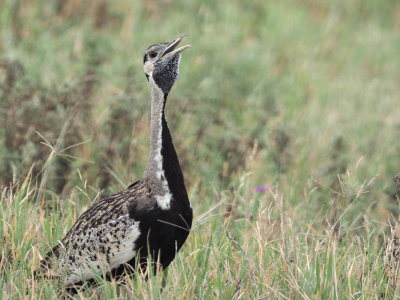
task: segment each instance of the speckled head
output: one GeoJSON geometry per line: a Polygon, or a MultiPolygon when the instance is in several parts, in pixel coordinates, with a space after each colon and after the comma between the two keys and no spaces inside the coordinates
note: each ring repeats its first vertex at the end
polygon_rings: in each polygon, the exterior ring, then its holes
{"type": "Polygon", "coordinates": [[[150,77],[154,80],[155,84],[162,90],[164,94],[168,94],[179,74],[179,67],[181,52],[191,46],[187,45],[177,48],[176,48],[186,35],[182,35],[171,42],[166,42],[153,45],[148,48],[144,56],[144,71],[147,78],[151,83],[150,77]]]}

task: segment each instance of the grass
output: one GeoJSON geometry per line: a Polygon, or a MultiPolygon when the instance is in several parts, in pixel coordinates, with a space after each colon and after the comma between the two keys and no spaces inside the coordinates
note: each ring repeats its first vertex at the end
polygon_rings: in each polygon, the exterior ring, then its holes
{"type": "Polygon", "coordinates": [[[125,288],[99,279],[99,286],[78,294],[74,298],[120,298],[230,299],[281,298],[338,299],[399,298],[395,225],[399,215],[399,203],[392,177],[400,171],[400,83],[400,4],[396,1],[351,0],[345,1],[188,1],[54,1],[29,0],[25,1],[3,1],[0,5],[0,183],[2,187],[0,210],[0,299],[38,298],[49,299],[67,295],[52,281],[35,282],[31,276],[40,259],[67,231],[78,217],[97,197],[119,191],[142,175],[148,156],[149,96],[147,82],[142,72],[142,56],[148,45],[186,33],[192,47],[183,54],[180,77],[170,94],[167,107],[168,120],[181,162],[195,215],[193,230],[182,250],[163,276],[155,276],[146,281],[142,275],[130,280],[125,288]],[[257,185],[266,185],[267,191],[256,192],[257,185]]]}

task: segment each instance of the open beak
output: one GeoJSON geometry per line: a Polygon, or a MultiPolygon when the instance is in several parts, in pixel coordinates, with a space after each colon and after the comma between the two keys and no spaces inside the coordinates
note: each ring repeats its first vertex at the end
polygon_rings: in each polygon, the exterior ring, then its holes
{"type": "Polygon", "coordinates": [[[186,45],[178,48],[176,48],[181,41],[186,37],[186,35],[182,35],[171,42],[169,44],[162,54],[160,58],[160,60],[165,59],[163,58],[169,57],[176,54],[181,52],[186,49],[190,47],[190,45],[186,45]]]}

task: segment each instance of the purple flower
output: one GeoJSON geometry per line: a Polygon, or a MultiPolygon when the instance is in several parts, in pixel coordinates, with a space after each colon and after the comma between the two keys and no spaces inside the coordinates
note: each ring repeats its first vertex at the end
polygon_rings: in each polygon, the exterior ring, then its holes
{"type": "Polygon", "coordinates": [[[265,185],[258,185],[257,187],[256,185],[255,191],[258,192],[266,192],[268,189],[269,188],[265,185]]]}

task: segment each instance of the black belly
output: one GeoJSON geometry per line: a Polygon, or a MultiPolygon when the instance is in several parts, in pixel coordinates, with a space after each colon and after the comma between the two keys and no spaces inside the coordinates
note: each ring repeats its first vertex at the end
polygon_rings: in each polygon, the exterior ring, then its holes
{"type": "Polygon", "coordinates": [[[138,261],[142,267],[147,267],[148,257],[154,264],[154,272],[156,273],[157,268],[166,269],[175,257],[175,256],[186,240],[191,228],[192,220],[192,212],[191,209],[184,213],[170,215],[170,211],[162,211],[157,219],[149,220],[141,220],[140,225],[139,225],[141,234],[136,243],[137,257],[131,260],[128,264],[135,267],[135,261],[138,261]]]}
{"type": "Polygon", "coordinates": [[[132,270],[136,270],[139,264],[144,272],[148,266],[149,259],[151,262],[154,274],[159,270],[160,271],[168,267],[175,257],[177,253],[187,239],[192,223],[192,210],[189,208],[180,213],[171,213],[171,210],[163,211],[161,210],[153,215],[140,216],[136,215],[134,219],[139,222],[140,236],[135,242],[134,249],[137,253],[135,257],[124,265],[122,265],[112,271],[108,278],[111,277],[118,279],[125,273],[132,273],[132,270]],[[129,264],[129,268],[125,267],[129,264]]]}

